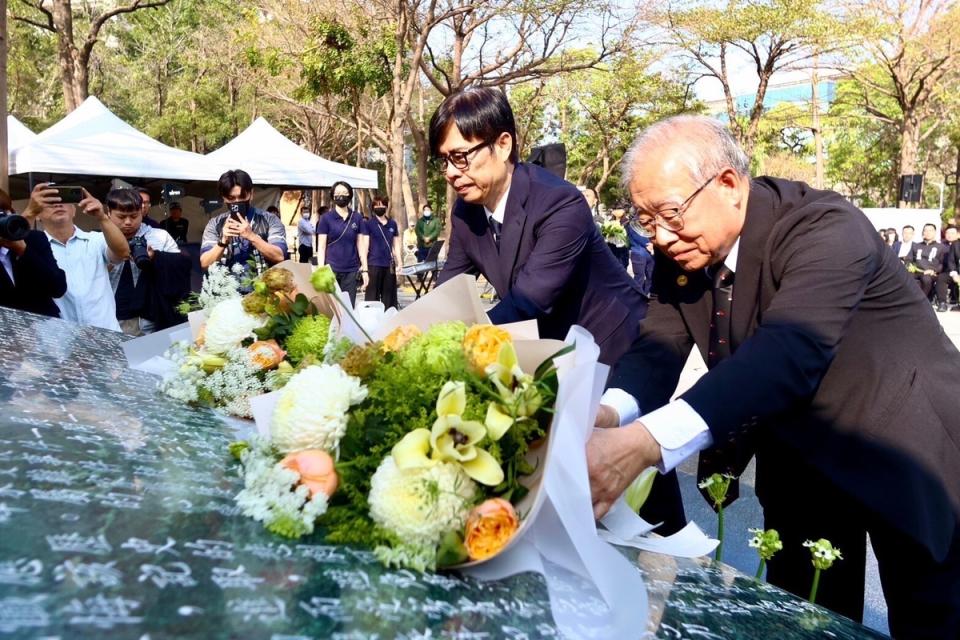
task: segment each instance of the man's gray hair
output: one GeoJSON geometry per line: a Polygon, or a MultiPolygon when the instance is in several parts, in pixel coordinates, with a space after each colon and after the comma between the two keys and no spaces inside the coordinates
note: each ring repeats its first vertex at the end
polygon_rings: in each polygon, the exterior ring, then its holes
{"type": "Polygon", "coordinates": [[[664,148],[672,145],[678,147],[680,159],[686,166],[692,180],[696,182],[702,182],[717,174],[726,167],[730,167],[743,176],[749,176],[749,160],[724,124],[713,118],[697,115],[678,115],[659,121],[639,133],[628,149],[622,161],[622,186],[629,194],[629,187],[637,161],[653,148],[664,148]]]}

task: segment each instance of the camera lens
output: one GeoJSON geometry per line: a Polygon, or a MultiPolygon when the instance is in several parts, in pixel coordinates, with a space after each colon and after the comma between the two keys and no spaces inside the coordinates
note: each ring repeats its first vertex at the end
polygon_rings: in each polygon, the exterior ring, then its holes
{"type": "Polygon", "coordinates": [[[0,214],[0,238],[11,241],[17,241],[25,239],[29,233],[30,229],[30,225],[24,217],[17,214],[10,213],[0,214]]]}

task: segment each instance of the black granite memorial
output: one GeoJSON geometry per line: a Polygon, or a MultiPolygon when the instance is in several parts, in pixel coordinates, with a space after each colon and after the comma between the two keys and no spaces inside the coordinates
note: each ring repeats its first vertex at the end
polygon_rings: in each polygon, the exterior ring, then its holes
{"type": "MultiPolygon", "coordinates": [[[[290,542],[267,533],[260,524],[240,515],[232,499],[242,486],[226,445],[239,437],[237,425],[211,412],[180,405],[156,391],[157,378],[128,368],[119,346],[123,335],[0,308],[0,638],[259,638],[277,640],[312,638],[546,638],[558,636],[542,576],[529,573],[494,582],[481,582],[454,574],[422,574],[384,569],[367,551],[325,544],[321,534],[290,542]]],[[[859,638],[880,637],[859,625],[708,560],[693,561],[624,549],[646,579],[651,605],[650,629],[637,631],[636,638],[859,638]]]]}

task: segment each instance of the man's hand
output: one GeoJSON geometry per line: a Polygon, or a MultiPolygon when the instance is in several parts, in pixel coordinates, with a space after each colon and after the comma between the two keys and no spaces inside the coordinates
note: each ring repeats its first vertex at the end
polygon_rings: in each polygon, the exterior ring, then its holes
{"type": "Polygon", "coordinates": [[[0,238],[0,247],[6,248],[17,256],[22,256],[27,249],[25,240],[19,240],[15,241],[11,240],[7,240],[0,238]]]}
{"type": "Polygon", "coordinates": [[[924,276],[925,275],[932,276],[936,276],[936,272],[932,269],[927,269],[923,271],[924,276]]]}
{"type": "Polygon", "coordinates": [[[597,519],[605,515],[612,505],[624,492],[635,478],[646,468],[658,464],[661,460],[660,447],[640,421],[619,429],[596,429],[587,443],[586,451],[594,514],[597,519]]]}
{"type": "Polygon", "coordinates": [[[236,231],[236,235],[248,241],[253,242],[255,236],[257,237],[252,228],[249,222],[246,218],[241,218],[240,222],[233,220],[236,231]]]}
{"type": "Polygon", "coordinates": [[[81,212],[101,220],[105,218],[106,214],[102,204],[99,200],[93,197],[86,189],[81,189],[84,197],[77,205],[81,212]]]}
{"type": "Polygon", "coordinates": [[[31,193],[30,199],[27,206],[22,215],[29,219],[36,218],[45,208],[54,206],[62,201],[56,188],[49,186],[49,183],[41,183],[36,185],[31,193]]]}
{"type": "Polygon", "coordinates": [[[611,428],[616,428],[620,426],[620,417],[617,411],[613,407],[606,405],[600,404],[594,427],[598,429],[611,428]]]}
{"type": "Polygon", "coordinates": [[[365,290],[368,287],[369,283],[369,275],[366,270],[367,269],[364,269],[361,274],[362,280],[362,285],[365,290]]]}

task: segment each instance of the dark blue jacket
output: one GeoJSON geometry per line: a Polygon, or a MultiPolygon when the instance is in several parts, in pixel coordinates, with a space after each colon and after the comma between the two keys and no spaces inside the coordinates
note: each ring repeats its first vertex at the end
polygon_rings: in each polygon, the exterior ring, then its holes
{"type": "Polygon", "coordinates": [[[59,309],[52,299],[62,297],[66,292],[67,286],[65,274],[59,267],[52,253],[48,239],[44,233],[36,230],[31,230],[25,240],[27,248],[22,257],[10,253],[15,283],[11,283],[2,265],[0,267],[0,305],[34,313],[55,317],[60,317],[59,309]]]}
{"type": "Polygon", "coordinates": [[[500,324],[537,318],[541,337],[563,339],[573,324],[579,325],[591,332],[601,349],[601,361],[611,365],[627,349],[638,332],[639,321],[645,316],[647,303],[638,286],[612,256],[593,221],[589,207],[576,187],[540,167],[521,163],[515,167],[509,192],[498,251],[482,205],[465,203],[461,198],[454,203],[449,254],[439,278],[440,283],[462,273],[483,274],[493,285],[502,300],[489,314],[493,323],[500,324]]]}

